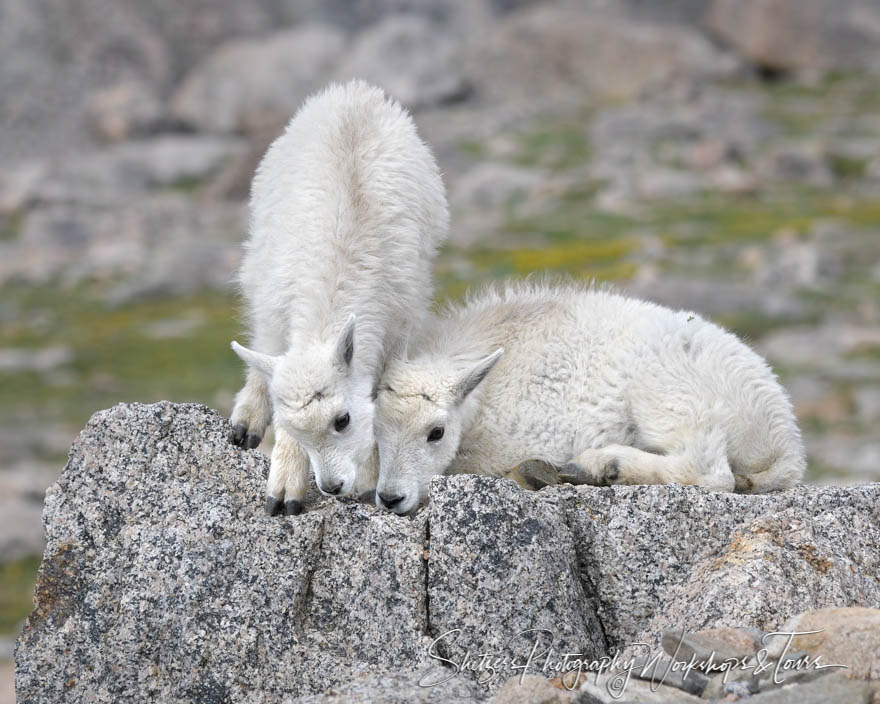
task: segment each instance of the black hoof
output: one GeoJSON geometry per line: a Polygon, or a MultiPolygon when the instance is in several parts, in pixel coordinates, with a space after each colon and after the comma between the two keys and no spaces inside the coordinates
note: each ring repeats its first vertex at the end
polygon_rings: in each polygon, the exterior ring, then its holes
{"type": "Polygon", "coordinates": [[[548,486],[557,484],[559,479],[558,468],[551,464],[542,460],[532,460],[521,463],[518,467],[519,472],[522,477],[530,487],[537,490],[548,486]]]}
{"type": "Polygon", "coordinates": [[[246,437],[244,446],[248,449],[254,449],[258,447],[261,441],[261,436],[254,434],[249,433],[246,437]]]}
{"type": "Polygon", "coordinates": [[[282,501],[271,496],[267,496],[265,500],[265,509],[266,513],[270,516],[275,516],[279,514],[281,510],[282,505],[282,501]]]}
{"type": "Polygon", "coordinates": [[[237,424],[232,427],[230,435],[231,443],[237,446],[243,446],[245,440],[247,428],[244,424],[237,424]]]}
{"type": "Polygon", "coordinates": [[[375,498],[376,494],[375,490],[370,490],[359,495],[357,500],[361,503],[370,504],[375,504],[375,498]]]}
{"type": "Polygon", "coordinates": [[[573,462],[567,464],[560,469],[559,480],[562,482],[578,486],[581,485],[598,486],[600,483],[594,480],[588,471],[578,464],[573,462]]]}
{"type": "Polygon", "coordinates": [[[303,506],[302,502],[295,500],[289,500],[284,502],[283,506],[284,510],[284,515],[289,516],[295,515],[299,515],[303,510],[303,506]]]}

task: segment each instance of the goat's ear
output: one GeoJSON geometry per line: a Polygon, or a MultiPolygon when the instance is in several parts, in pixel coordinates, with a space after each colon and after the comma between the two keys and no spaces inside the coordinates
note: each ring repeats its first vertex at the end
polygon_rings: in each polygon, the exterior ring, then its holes
{"type": "Polygon", "coordinates": [[[454,392],[459,401],[464,400],[485,378],[504,353],[504,349],[500,348],[480,361],[470,370],[461,379],[455,386],[454,392]]]}
{"type": "Polygon", "coordinates": [[[248,366],[258,371],[264,375],[266,379],[271,381],[276,366],[280,358],[262,353],[257,352],[244,347],[235,341],[230,344],[233,350],[248,366]]]}
{"type": "Polygon", "coordinates": [[[346,368],[350,366],[353,358],[354,350],[354,338],[356,319],[355,315],[351,314],[344,325],[336,346],[336,357],[337,363],[346,368]]]}

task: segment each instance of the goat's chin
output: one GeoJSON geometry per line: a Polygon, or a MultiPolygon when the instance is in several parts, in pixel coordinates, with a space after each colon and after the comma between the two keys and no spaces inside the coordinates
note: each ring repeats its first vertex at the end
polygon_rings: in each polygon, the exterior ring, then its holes
{"type": "Polygon", "coordinates": [[[394,508],[394,513],[400,516],[411,516],[415,514],[418,510],[422,504],[417,502],[409,506],[399,510],[394,508]]]}

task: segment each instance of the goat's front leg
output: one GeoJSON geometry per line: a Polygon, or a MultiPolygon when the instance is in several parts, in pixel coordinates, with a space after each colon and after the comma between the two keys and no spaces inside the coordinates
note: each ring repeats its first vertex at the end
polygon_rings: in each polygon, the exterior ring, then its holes
{"type": "Polygon", "coordinates": [[[308,485],[310,464],[307,453],[303,449],[291,436],[276,424],[275,431],[275,444],[272,452],[269,476],[267,483],[265,506],[266,512],[270,515],[277,515],[283,510],[284,515],[296,515],[302,512],[304,500],[308,485]]]}
{"type": "Polygon", "coordinates": [[[231,418],[232,427],[231,440],[233,444],[249,449],[258,447],[272,418],[272,409],[268,389],[268,385],[263,375],[254,369],[248,369],[246,383],[237,395],[231,418]]]}

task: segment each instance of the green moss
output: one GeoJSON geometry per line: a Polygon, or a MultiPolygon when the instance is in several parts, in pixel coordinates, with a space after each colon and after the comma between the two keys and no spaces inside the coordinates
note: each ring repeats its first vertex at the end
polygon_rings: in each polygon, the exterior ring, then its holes
{"type": "Polygon", "coordinates": [[[197,191],[204,183],[204,178],[198,177],[184,176],[173,181],[166,186],[167,191],[168,190],[179,192],[186,194],[191,194],[197,191]]]}
{"type": "Polygon", "coordinates": [[[880,345],[872,344],[864,344],[857,347],[848,352],[845,356],[848,359],[873,361],[880,362],[880,345]]]}
{"type": "Polygon", "coordinates": [[[37,571],[41,560],[40,556],[31,556],[26,558],[0,566],[0,633],[8,635],[15,634],[20,626],[21,622],[27,617],[33,608],[32,594],[37,571]]]}
{"type": "Polygon", "coordinates": [[[852,157],[840,154],[831,154],[828,159],[829,165],[836,178],[846,180],[852,180],[860,178],[864,175],[867,164],[867,159],[852,157]]]}
{"type": "Polygon", "coordinates": [[[474,140],[462,140],[457,146],[459,152],[466,156],[477,160],[485,158],[487,155],[487,147],[485,142],[474,140]]]}
{"type": "Polygon", "coordinates": [[[765,108],[763,112],[764,117],[779,126],[784,134],[795,137],[813,135],[824,118],[823,113],[812,110],[796,110],[789,106],[772,105],[765,108]]]}
{"type": "Polygon", "coordinates": [[[658,230],[664,243],[671,247],[694,247],[732,242],[741,243],[766,240],[782,231],[803,235],[810,233],[817,221],[832,219],[857,228],[880,226],[880,199],[854,200],[829,193],[809,190],[790,190],[768,193],[760,198],[727,196],[708,193],[702,197],[671,203],[657,203],[645,219],[646,224],[658,230]]]}
{"type": "Polygon", "coordinates": [[[583,163],[588,160],[590,152],[585,123],[580,121],[538,125],[517,135],[517,149],[514,159],[516,163],[526,166],[539,166],[556,170],[566,169],[583,163]]]}
{"type": "Polygon", "coordinates": [[[20,214],[15,213],[7,216],[0,216],[0,241],[10,241],[17,238],[21,229],[22,219],[20,214]]]}
{"type": "Polygon", "coordinates": [[[601,263],[617,259],[629,253],[635,246],[631,240],[616,240],[595,242],[589,241],[578,241],[535,249],[522,249],[500,254],[500,258],[509,257],[514,271],[521,274],[541,270],[549,270],[573,272],[581,271],[601,263]]]}
{"type": "Polygon", "coordinates": [[[812,228],[813,216],[804,212],[801,204],[782,200],[724,196],[705,194],[704,196],[673,203],[658,203],[653,209],[649,221],[660,232],[662,241],[669,247],[692,247],[734,242],[741,243],[765,240],[781,230],[804,234],[812,228]]]}
{"type": "Polygon", "coordinates": [[[511,219],[504,227],[505,231],[519,235],[537,235],[553,241],[564,242],[576,239],[610,241],[627,235],[642,224],[635,218],[597,210],[591,202],[591,198],[586,190],[579,193],[568,193],[559,203],[553,203],[547,211],[524,218],[511,219]]]}
{"type": "Polygon", "coordinates": [[[876,112],[880,107],[880,89],[875,81],[855,73],[837,73],[826,77],[823,81],[809,85],[788,81],[761,84],[757,87],[764,99],[764,117],[776,123],[787,136],[804,136],[815,135],[821,125],[842,118],[855,118],[876,112]]]}
{"type": "MultiPolygon", "coordinates": [[[[541,248],[528,247],[508,250],[494,250],[484,249],[471,252],[467,260],[472,264],[474,273],[469,283],[476,283],[513,277],[518,278],[534,273],[563,273],[582,280],[615,281],[631,278],[636,273],[636,264],[625,259],[626,255],[634,249],[635,243],[631,240],[622,239],[609,241],[571,241],[541,248]]],[[[453,298],[464,293],[468,282],[454,278],[444,282],[445,293],[453,298]]]]}

